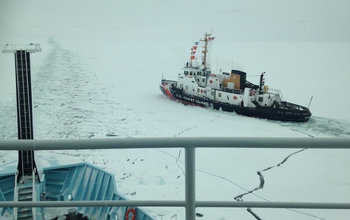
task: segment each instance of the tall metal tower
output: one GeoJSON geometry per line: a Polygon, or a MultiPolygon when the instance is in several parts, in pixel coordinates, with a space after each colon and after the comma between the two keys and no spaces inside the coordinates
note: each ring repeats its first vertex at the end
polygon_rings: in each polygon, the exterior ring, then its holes
{"type": "MultiPolygon", "coordinates": [[[[41,52],[40,44],[32,44],[20,46],[21,45],[12,45],[6,44],[1,52],[6,53],[14,53],[15,63],[16,90],[17,108],[18,140],[30,140],[34,138],[33,129],[32,95],[31,80],[31,76],[30,53],[41,52]]],[[[36,186],[40,181],[35,160],[34,150],[18,150],[18,163],[16,177],[15,176],[16,181],[14,191],[14,201],[36,201],[36,186]]],[[[27,207],[15,208],[13,209],[14,219],[36,219],[37,213],[35,206],[31,208],[27,207]]]]}
{"type": "MultiPolygon", "coordinates": [[[[6,53],[14,53],[15,63],[16,90],[17,104],[17,113],[18,135],[18,140],[24,140],[33,139],[33,123],[32,100],[31,75],[30,53],[41,52],[40,44],[18,45],[14,45],[6,44],[1,52],[6,53]]],[[[34,151],[26,151],[20,150],[18,153],[18,170],[17,183],[23,183],[27,179],[32,179],[33,173],[36,169],[35,157],[34,156],[34,151]]],[[[35,178],[40,181],[36,171],[35,178]]]]}

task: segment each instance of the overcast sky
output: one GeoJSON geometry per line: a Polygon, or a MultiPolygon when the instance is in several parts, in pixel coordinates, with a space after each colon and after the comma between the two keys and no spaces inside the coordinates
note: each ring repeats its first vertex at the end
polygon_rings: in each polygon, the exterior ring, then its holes
{"type": "MultiPolygon", "coordinates": [[[[306,0],[252,0],[248,1],[242,0],[236,1],[230,0],[220,1],[170,1],[162,0],[146,1],[140,0],[130,1],[13,1],[0,0],[0,42],[1,46],[7,43],[24,44],[33,42],[51,37],[83,38],[98,38],[102,36],[101,41],[109,37],[115,39],[135,39],[139,40],[153,38],[161,41],[165,39],[183,39],[185,35],[193,35],[194,40],[206,30],[213,28],[216,34],[220,36],[221,41],[308,41],[350,42],[350,0],[306,0]]],[[[0,101],[12,88],[14,75],[13,56],[6,54],[0,54],[0,101]]]]}
{"type": "Polygon", "coordinates": [[[116,29],[120,29],[127,36],[133,33],[142,33],[148,36],[156,37],[172,30],[185,31],[181,33],[188,33],[191,29],[195,31],[199,27],[205,29],[209,26],[217,31],[237,34],[243,40],[255,40],[282,41],[286,40],[307,41],[350,41],[349,19],[350,21],[350,1],[346,0],[310,0],[306,1],[300,0],[264,0],[234,1],[230,0],[206,1],[164,1],[160,0],[148,1],[77,1],[6,1],[0,0],[1,36],[5,35],[40,36],[65,35],[78,37],[81,29],[94,29],[91,34],[96,31],[105,32],[112,32],[116,29]],[[67,34],[67,30],[72,31],[67,34]]]}

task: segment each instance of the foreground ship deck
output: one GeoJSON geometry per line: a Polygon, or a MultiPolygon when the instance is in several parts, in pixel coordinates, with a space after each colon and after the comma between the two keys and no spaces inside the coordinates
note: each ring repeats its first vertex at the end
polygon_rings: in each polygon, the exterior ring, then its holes
{"type": "MultiPolygon", "coordinates": [[[[124,196],[118,193],[116,186],[114,175],[87,163],[83,163],[62,165],[58,165],[57,161],[52,161],[44,159],[39,159],[45,163],[53,164],[53,166],[49,166],[38,172],[42,179],[41,183],[35,179],[32,185],[33,179],[24,180],[19,183],[15,183],[16,173],[16,163],[11,163],[4,166],[0,175],[0,201],[14,201],[16,187],[18,190],[18,195],[19,201],[85,201],[108,200],[112,201],[121,200],[127,200],[124,196]]],[[[153,220],[144,210],[134,207],[79,207],[62,209],[60,216],[53,216],[57,212],[52,212],[52,208],[20,208],[16,214],[14,208],[8,208],[0,207],[0,219],[13,219],[17,215],[17,219],[35,219],[39,220],[48,219],[66,219],[65,216],[69,219],[69,215],[74,215],[76,219],[97,219],[101,220],[118,219],[125,219],[125,216],[129,215],[131,220],[132,215],[138,219],[143,220],[153,220]]]]}

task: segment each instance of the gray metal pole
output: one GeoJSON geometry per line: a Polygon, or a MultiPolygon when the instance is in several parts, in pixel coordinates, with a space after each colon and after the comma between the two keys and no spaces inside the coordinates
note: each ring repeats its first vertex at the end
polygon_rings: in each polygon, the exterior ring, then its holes
{"type": "Polygon", "coordinates": [[[193,146],[187,146],[185,149],[185,182],[186,212],[186,220],[195,220],[196,218],[196,208],[195,181],[195,147],[193,146]]]}
{"type": "Polygon", "coordinates": [[[195,146],[198,148],[275,148],[279,149],[292,148],[301,149],[299,148],[320,149],[350,149],[350,138],[252,138],[228,137],[187,137],[185,138],[122,138],[100,139],[49,140],[12,140],[0,141],[0,150],[70,150],[93,149],[107,149],[158,148],[183,148],[190,145],[195,146]]]}
{"type": "MultiPolygon", "coordinates": [[[[148,200],[115,200],[117,201],[109,200],[99,200],[97,201],[35,201],[37,202],[29,201],[21,202],[5,201],[0,201],[0,207],[114,207],[129,206],[152,207],[186,207],[186,201],[148,200]]],[[[285,209],[285,208],[308,209],[346,209],[350,210],[350,203],[324,203],[288,202],[264,202],[226,201],[196,201],[196,207],[219,208],[275,208],[273,209],[280,208],[285,209]]]]}

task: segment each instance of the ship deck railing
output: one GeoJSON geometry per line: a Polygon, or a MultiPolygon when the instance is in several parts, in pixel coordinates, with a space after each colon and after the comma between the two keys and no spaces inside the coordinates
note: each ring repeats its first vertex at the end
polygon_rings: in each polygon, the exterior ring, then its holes
{"type": "Polygon", "coordinates": [[[18,50],[23,50],[31,53],[36,52],[41,52],[40,44],[35,43],[32,43],[28,44],[4,44],[2,52],[5,53],[14,53],[18,50]]]}
{"type": "Polygon", "coordinates": [[[0,150],[12,151],[15,150],[71,150],[100,149],[134,149],[157,148],[185,148],[185,200],[133,200],[111,201],[43,201],[24,202],[12,201],[0,202],[0,207],[11,207],[15,208],[24,207],[103,207],[107,206],[111,207],[122,206],[155,207],[184,207],[186,211],[186,220],[196,220],[196,207],[208,207],[215,208],[219,207],[234,208],[278,208],[317,209],[350,210],[350,202],[346,203],[312,202],[265,202],[243,201],[200,201],[196,200],[195,166],[196,152],[196,148],[239,148],[252,149],[256,148],[260,149],[264,148],[269,149],[299,149],[303,148],[312,149],[350,149],[350,138],[241,138],[223,137],[217,138],[190,137],[188,138],[152,138],[100,139],[66,140],[20,140],[0,141],[0,150]]]}
{"type": "Polygon", "coordinates": [[[279,95],[280,99],[280,101],[284,101],[284,100],[281,90],[268,88],[267,93],[270,93],[279,95]]]}

